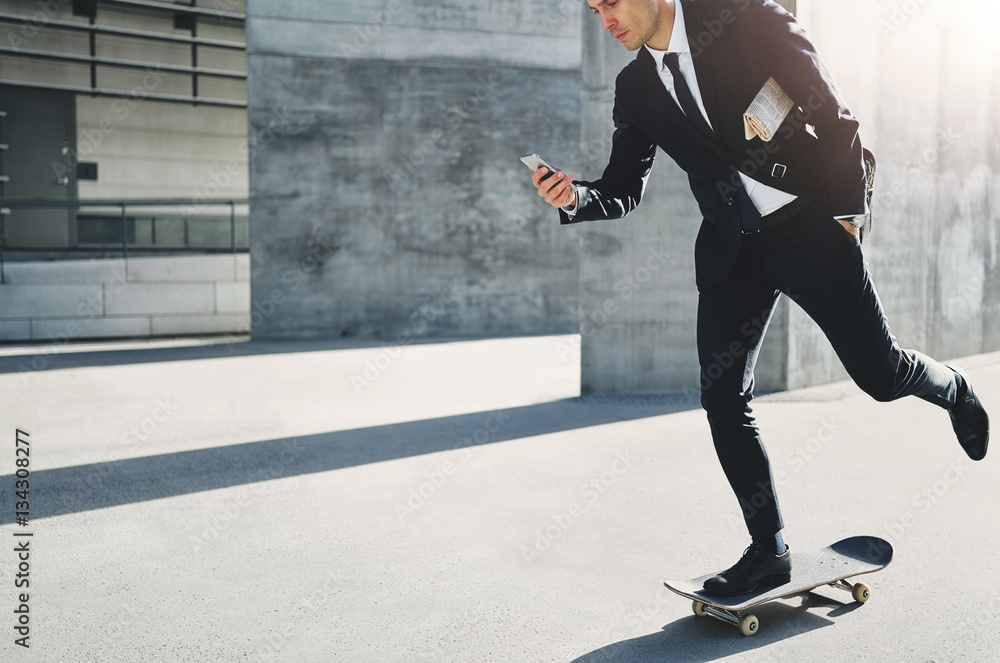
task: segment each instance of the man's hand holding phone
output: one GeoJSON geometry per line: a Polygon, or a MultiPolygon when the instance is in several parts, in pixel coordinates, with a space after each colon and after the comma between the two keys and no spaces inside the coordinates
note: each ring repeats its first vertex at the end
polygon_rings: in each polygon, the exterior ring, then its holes
{"type": "Polygon", "coordinates": [[[533,170],[532,181],[541,196],[551,205],[556,208],[569,207],[576,207],[577,197],[574,189],[571,185],[572,177],[552,167],[541,159],[537,154],[527,155],[520,160],[533,170]]]}
{"type": "Polygon", "coordinates": [[[571,185],[572,177],[558,170],[553,172],[543,166],[533,173],[532,181],[541,196],[551,205],[556,208],[569,207],[576,207],[576,193],[571,185]]]}

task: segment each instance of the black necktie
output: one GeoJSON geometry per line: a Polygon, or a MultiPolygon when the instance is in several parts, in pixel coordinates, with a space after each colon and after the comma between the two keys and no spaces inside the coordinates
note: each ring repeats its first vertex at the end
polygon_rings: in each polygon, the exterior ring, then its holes
{"type": "MultiPolygon", "coordinates": [[[[679,59],[677,53],[667,53],[664,57],[664,62],[673,77],[675,92],[682,110],[695,127],[707,136],[714,138],[714,133],[700,110],[686,81],[679,68],[679,59]]],[[[737,177],[738,183],[738,194],[741,216],[741,225],[745,231],[754,232],[760,229],[761,215],[747,193],[741,178],[737,177]]]]}
{"type": "Polygon", "coordinates": [[[714,137],[714,133],[702,114],[684,77],[680,71],[678,53],[667,53],[664,57],[664,62],[672,75],[676,94],[682,110],[692,123],[707,136],[714,137]]]}

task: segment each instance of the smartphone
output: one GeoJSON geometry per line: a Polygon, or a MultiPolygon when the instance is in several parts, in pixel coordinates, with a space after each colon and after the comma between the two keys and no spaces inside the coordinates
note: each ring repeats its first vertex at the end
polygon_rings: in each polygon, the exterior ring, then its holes
{"type": "Polygon", "coordinates": [[[534,153],[521,157],[521,161],[535,172],[542,167],[546,167],[549,172],[539,181],[544,182],[556,173],[557,169],[553,167],[542,159],[538,154],[534,153]]]}
{"type": "Polygon", "coordinates": [[[545,167],[554,172],[556,169],[543,160],[538,154],[533,153],[528,155],[523,156],[520,160],[533,171],[537,171],[541,167],[545,167]]]}

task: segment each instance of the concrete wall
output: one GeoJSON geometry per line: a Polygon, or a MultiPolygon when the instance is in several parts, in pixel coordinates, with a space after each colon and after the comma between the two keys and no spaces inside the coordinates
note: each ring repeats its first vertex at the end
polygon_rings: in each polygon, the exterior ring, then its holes
{"type": "Polygon", "coordinates": [[[475,3],[299,0],[279,4],[256,1],[248,4],[250,132],[267,138],[251,159],[251,243],[253,300],[266,310],[276,297],[281,302],[253,328],[254,338],[365,336],[400,340],[424,335],[563,333],[577,330],[579,248],[574,237],[554,224],[551,210],[542,208],[518,157],[534,151],[557,163],[567,163],[578,149],[580,120],[580,29],[583,5],[573,0],[543,4],[527,0],[496,0],[475,3]]]}
{"type": "MultiPolygon", "coordinates": [[[[808,7],[807,26],[861,122],[863,139],[879,160],[873,236],[865,244],[865,252],[890,323],[900,343],[945,359],[1000,348],[1000,273],[997,269],[1000,249],[1000,59],[995,40],[997,10],[989,0],[967,0],[951,3],[870,3],[859,0],[836,3],[799,0],[808,7]]],[[[816,326],[798,309],[790,306],[788,320],[794,342],[789,345],[789,388],[847,377],[845,372],[816,326]]]]}
{"type": "Polygon", "coordinates": [[[5,283],[0,286],[0,341],[65,341],[98,338],[145,337],[216,333],[247,333],[250,327],[249,258],[243,255],[153,257],[109,260],[7,263],[4,269],[5,283]]]}
{"type": "MultiPolygon", "coordinates": [[[[834,2],[799,0],[796,10],[862,125],[862,138],[879,158],[874,234],[865,242],[865,251],[892,328],[902,344],[944,358],[995,350],[1000,346],[1000,275],[997,270],[1000,229],[1000,62],[985,17],[997,15],[986,0],[954,3],[873,3],[856,0],[834,2]]],[[[608,300],[623,300],[614,283],[639,268],[649,247],[671,254],[672,266],[653,275],[646,285],[601,327],[582,328],[583,390],[601,392],[677,392],[697,389],[697,363],[694,330],[696,299],[693,277],[693,238],[700,219],[683,174],[660,152],[641,208],[625,222],[581,226],[581,310],[600,310],[608,300]]],[[[764,343],[757,373],[758,390],[800,387],[845,378],[846,374],[822,333],[804,313],[782,299],[764,343]]],[[[598,145],[610,136],[610,104],[615,74],[631,56],[588,21],[584,34],[584,104],[583,143],[598,145]]],[[[604,159],[583,169],[587,178],[599,175],[604,159]]]]}

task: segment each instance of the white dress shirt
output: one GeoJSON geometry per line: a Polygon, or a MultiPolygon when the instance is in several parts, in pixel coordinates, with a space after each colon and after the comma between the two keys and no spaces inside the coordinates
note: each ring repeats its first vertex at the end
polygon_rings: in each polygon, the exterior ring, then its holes
{"type": "MultiPolygon", "coordinates": [[[[679,68],[706,122],[714,129],[705,109],[696,74],[684,22],[682,3],[675,0],[675,17],[668,50],[663,52],[643,45],[653,57],[661,80],[675,102],[681,107],[675,91],[673,76],[663,61],[665,54],[671,52],[678,53],[679,68]]],[[[762,216],[769,214],[795,200],[796,196],[761,183],[740,172],[740,177],[751,200],[762,216]]],[[[575,215],[576,208],[575,204],[572,210],[563,208],[571,218],[575,215]]]]}

